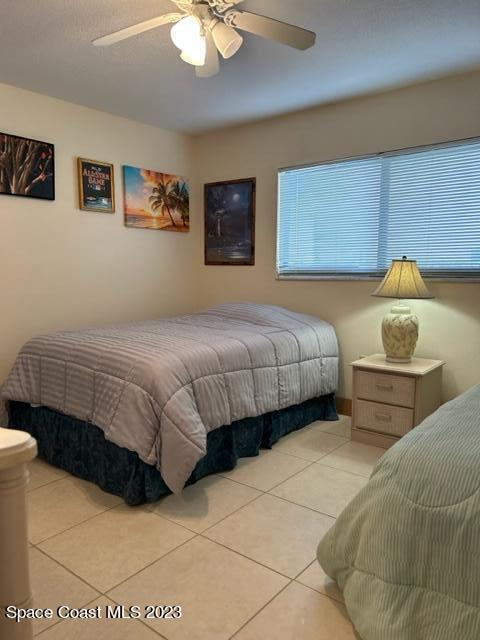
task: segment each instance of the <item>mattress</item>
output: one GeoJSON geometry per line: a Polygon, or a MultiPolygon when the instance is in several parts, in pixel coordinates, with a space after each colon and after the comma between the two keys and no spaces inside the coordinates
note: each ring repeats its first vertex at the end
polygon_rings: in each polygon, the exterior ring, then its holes
{"type": "Polygon", "coordinates": [[[478,640],[480,636],[480,385],[444,405],[390,449],[377,464],[367,485],[348,506],[321,542],[318,551],[319,560],[327,574],[336,580],[343,593],[349,614],[363,640],[478,640]]]}
{"type": "Polygon", "coordinates": [[[338,377],[338,349],[335,333],[331,325],[319,319],[274,306],[238,303],[217,306],[199,313],[172,318],[110,327],[63,331],[33,338],[22,347],[2,390],[2,398],[47,407],[98,426],[110,441],[137,453],[145,463],[156,466],[172,492],[180,492],[198,462],[206,454],[207,436],[210,431],[239,420],[286,408],[335,391],[338,377]]]}

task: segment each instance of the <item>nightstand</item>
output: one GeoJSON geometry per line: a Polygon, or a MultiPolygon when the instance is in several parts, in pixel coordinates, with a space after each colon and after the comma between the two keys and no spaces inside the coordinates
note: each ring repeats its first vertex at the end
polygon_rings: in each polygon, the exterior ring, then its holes
{"type": "Polygon", "coordinates": [[[353,372],[352,440],[384,448],[390,447],[440,406],[441,402],[442,372],[445,361],[414,358],[407,364],[403,364],[387,362],[384,354],[375,354],[352,362],[353,372]]]}

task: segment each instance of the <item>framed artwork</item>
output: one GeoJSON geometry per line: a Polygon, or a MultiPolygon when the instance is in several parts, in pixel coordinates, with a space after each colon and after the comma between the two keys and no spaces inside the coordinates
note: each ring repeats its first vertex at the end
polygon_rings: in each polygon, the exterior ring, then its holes
{"type": "Polygon", "coordinates": [[[79,188],[79,205],[80,209],[85,211],[115,213],[114,177],[114,168],[112,164],[81,158],[77,158],[77,165],[79,188]]]}
{"type": "Polygon", "coordinates": [[[129,227],[180,232],[186,232],[190,231],[189,206],[189,186],[187,180],[179,176],[152,171],[129,166],[123,166],[124,189],[125,225],[129,227]]]}
{"type": "Polygon", "coordinates": [[[256,182],[255,178],[205,184],[204,191],[205,219],[205,265],[254,265],[255,259],[255,200],[256,182]]]}
{"type": "Polygon", "coordinates": [[[9,134],[0,133],[0,194],[51,200],[55,199],[54,149],[54,144],[9,134]]]}

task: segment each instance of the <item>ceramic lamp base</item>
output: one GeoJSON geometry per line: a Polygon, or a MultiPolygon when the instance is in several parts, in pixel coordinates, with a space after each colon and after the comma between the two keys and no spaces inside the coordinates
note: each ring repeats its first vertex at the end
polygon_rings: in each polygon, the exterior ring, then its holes
{"type": "Polygon", "coordinates": [[[403,364],[407,364],[411,362],[412,358],[412,356],[407,357],[403,358],[390,356],[388,356],[387,353],[385,358],[387,362],[403,364]]]}
{"type": "Polygon", "coordinates": [[[382,339],[387,361],[401,363],[407,363],[411,361],[417,343],[419,330],[419,322],[417,316],[412,315],[408,306],[399,304],[392,307],[391,311],[384,318],[382,324],[382,339]]]}

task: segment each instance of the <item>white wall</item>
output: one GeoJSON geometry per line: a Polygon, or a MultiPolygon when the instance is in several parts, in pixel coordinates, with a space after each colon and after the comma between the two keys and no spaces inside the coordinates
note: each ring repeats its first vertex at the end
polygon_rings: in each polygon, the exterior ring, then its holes
{"type": "MultiPolygon", "coordinates": [[[[275,274],[276,199],[277,168],[476,136],[480,136],[480,73],[473,73],[366,98],[359,99],[202,136],[196,138],[194,161],[197,173],[194,214],[199,217],[203,207],[200,185],[205,182],[257,176],[256,267],[228,267],[202,266],[201,246],[204,239],[199,239],[196,260],[200,270],[201,300],[205,305],[223,301],[244,299],[277,304],[325,318],[335,326],[340,342],[342,361],[339,395],[351,397],[349,362],[363,354],[381,352],[380,322],[392,302],[368,297],[374,288],[373,283],[320,281],[308,282],[276,281],[275,274]]],[[[417,351],[418,356],[445,359],[444,396],[448,399],[480,381],[480,284],[431,283],[430,287],[437,299],[433,301],[414,301],[413,307],[420,317],[421,333],[417,351]]]]}
{"type": "MultiPolygon", "coordinates": [[[[52,202],[0,195],[0,384],[5,377],[21,344],[29,337],[40,332],[91,324],[115,323],[178,313],[196,307],[192,259],[195,240],[193,233],[185,234],[127,228],[123,226],[122,163],[191,177],[191,140],[184,136],[0,84],[0,131],[55,143],[56,177],[56,200],[52,202]],[[113,215],[80,211],[77,207],[76,156],[115,163],[117,212],[113,215]]],[[[197,219],[192,222],[193,229],[202,222],[197,219]]]]}
{"type": "MultiPolygon", "coordinates": [[[[250,300],[278,304],[326,318],[337,328],[341,349],[340,395],[347,397],[351,394],[349,361],[363,354],[382,351],[379,326],[390,302],[369,297],[374,286],[365,282],[284,282],[275,279],[275,239],[277,171],[280,167],[480,135],[480,73],[473,73],[367,98],[363,98],[206,135],[194,139],[0,84],[0,130],[53,142],[56,147],[56,202],[0,196],[0,382],[4,379],[21,344],[31,335],[60,328],[119,322],[175,314],[227,300],[250,300]],[[203,182],[257,176],[256,267],[203,267],[203,182]],[[124,228],[121,165],[127,164],[185,175],[192,179],[192,231],[188,235],[124,228]],[[80,212],[77,207],[75,157],[82,156],[115,163],[117,208],[116,215],[80,212]]],[[[445,399],[453,396],[480,381],[480,284],[431,283],[436,300],[415,302],[413,306],[421,319],[421,335],[416,355],[446,359],[445,399]]]]}

